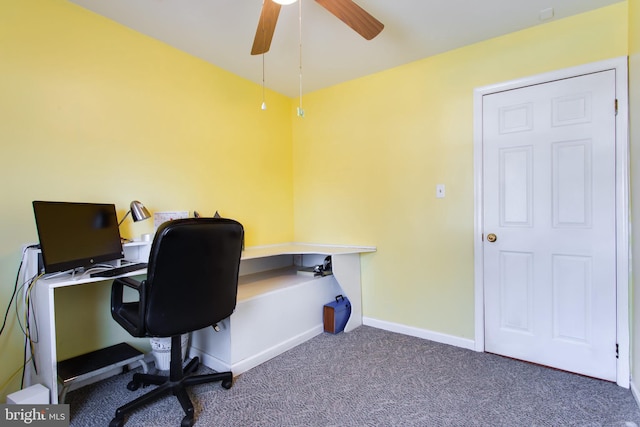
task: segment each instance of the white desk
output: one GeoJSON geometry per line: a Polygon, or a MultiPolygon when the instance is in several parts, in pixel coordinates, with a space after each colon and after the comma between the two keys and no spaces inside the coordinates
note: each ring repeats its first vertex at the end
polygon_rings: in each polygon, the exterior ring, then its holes
{"type": "MultiPolygon", "coordinates": [[[[39,373],[36,374],[31,363],[27,364],[25,376],[25,386],[40,383],[50,390],[51,403],[58,404],[58,386],[56,333],[55,290],[59,288],[111,280],[114,278],[92,278],[88,275],[84,277],[80,276],[73,277],[69,274],[48,278],[42,278],[35,283],[31,291],[31,300],[34,308],[30,317],[31,331],[37,330],[38,342],[34,344],[34,356],[39,373]]],[[[150,242],[136,242],[124,244],[125,259],[132,261],[143,262],[148,261],[150,249],[150,242]]],[[[37,275],[39,250],[27,250],[22,282],[37,275]]],[[[146,270],[141,270],[125,275],[130,276],[146,274],[146,270]]]]}
{"type": "MultiPolygon", "coordinates": [[[[243,252],[241,266],[241,275],[238,292],[238,306],[231,320],[244,318],[242,313],[253,316],[260,310],[265,312],[275,309],[255,297],[281,291],[285,289],[300,289],[299,284],[312,282],[313,278],[296,277],[295,272],[291,274],[292,264],[308,266],[320,263],[317,258],[332,255],[333,275],[335,279],[329,277],[324,279],[337,281],[342,292],[351,301],[352,313],[344,331],[349,331],[362,324],[362,309],[360,267],[360,253],[375,252],[375,247],[336,246],[295,243],[246,248],[243,252]]],[[[39,383],[49,388],[51,395],[51,403],[58,403],[57,358],[55,312],[55,288],[112,280],[114,278],[93,278],[71,279],[68,275],[55,278],[38,280],[32,291],[33,313],[38,323],[39,341],[34,347],[34,354],[39,370],[37,376],[29,364],[25,377],[26,386],[39,383]]],[[[240,366],[231,360],[220,359],[206,351],[210,344],[200,336],[200,348],[191,351],[201,356],[204,364],[215,369],[220,367],[220,363],[225,367],[236,367],[245,370],[285,350],[302,339],[311,338],[308,334],[301,337],[285,337],[286,344],[279,345],[267,355],[256,355],[240,366]]],[[[125,245],[125,258],[132,261],[147,262],[150,249],[150,242],[137,242],[125,245]]],[[[28,250],[24,274],[26,278],[34,276],[37,270],[37,250],[28,250]]],[[[236,339],[234,345],[241,345],[246,352],[261,351],[246,348],[246,344],[236,339]]],[[[145,274],[146,270],[128,273],[128,276],[145,274]]],[[[294,302],[284,299],[283,303],[290,304],[294,302]]]]}

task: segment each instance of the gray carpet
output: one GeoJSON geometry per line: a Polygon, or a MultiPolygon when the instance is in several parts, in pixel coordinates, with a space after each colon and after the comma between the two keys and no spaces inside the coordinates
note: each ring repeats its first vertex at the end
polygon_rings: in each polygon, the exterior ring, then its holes
{"type": "MultiPolygon", "coordinates": [[[[616,426],[631,427],[640,426],[640,411],[630,391],[614,384],[484,353],[479,353],[429,341],[364,326],[349,333],[336,335],[323,334],[237,377],[232,388],[224,391],[218,383],[193,387],[191,394],[196,414],[196,426],[250,426],[254,427],[307,426],[616,426]]],[[[125,389],[132,373],[119,375],[70,393],[67,399],[71,406],[71,427],[107,426],[116,408],[142,393],[142,389],[132,392],[125,389]]],[[[125,426],[179,426],[183,413],[176,397],[168,396],[129,416],[125,426]]]]}

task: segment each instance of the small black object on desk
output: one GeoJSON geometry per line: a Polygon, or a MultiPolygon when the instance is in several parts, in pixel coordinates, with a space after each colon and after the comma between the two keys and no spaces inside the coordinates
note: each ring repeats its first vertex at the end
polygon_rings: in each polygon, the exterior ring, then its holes
{"type": "Polygon", "coordinates": [[[112,268],[97,272],[91,273],[89,277],[114,277],[118,276],[138,270],[142,270],[148,267],[148,263],[133,263],[131,264],[126,264],[119,267],[112,268]]]}

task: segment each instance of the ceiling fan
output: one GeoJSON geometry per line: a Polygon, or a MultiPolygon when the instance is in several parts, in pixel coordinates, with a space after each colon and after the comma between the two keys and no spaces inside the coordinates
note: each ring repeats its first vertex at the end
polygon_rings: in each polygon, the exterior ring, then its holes
{"type": "MultiPolygon", "coordinates": [[[[384,27],[384,25],[371,15],[351,0],[314,0],[350,27],[367,40],[371,40],[381,32],[384,27]]],[[[279,13],[281,8],[281,4],[289,4],[295,2],[290,0],[263,0],[263,5],[251,53],[253,55],[258,55],[268,52],[270,47],[279,13]]]]}

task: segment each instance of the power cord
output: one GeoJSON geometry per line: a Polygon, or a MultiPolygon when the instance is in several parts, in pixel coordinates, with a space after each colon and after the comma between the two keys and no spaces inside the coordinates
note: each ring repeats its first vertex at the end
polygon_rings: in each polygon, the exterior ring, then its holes
{"type": "Polygon", "coordinates": [[[6,309],[2,325],[0,328],[0,335],[3,333],[7,323],[8,315],[11,306],[17,294],[18,290],[18,286],[20,274],[24,263],[24,258],[27,250],[35,248],[39,245],[31,245],[24,248],[23,251],[19,267],[17,272],[13,291],[9,302],[6,309]]]}
{"type": "MultiPolygon", "coordinates": [[[[16,316],[19,326],[25,337],[25,347],[23,359],[21,385],[21,389],[24,385],[25,366],[28,362],[27,358],[26,349],[27,343],[31,341],[29,335],[30,335],[28,323],[29,316],[28,315],[29,310],[28,308],[29,300],[26,299],[27,306],[25,306],[25,326],[24,328],[21,322],[18,307],[18,300],[17,296],[19,291],[23,289],[26,284],[29,283],[28,292],[39,276],[35,276],[25,282],[19,286],[20,277],[23,267],[27,250],[39,247],[39,245],[29,245],[24,248],[22,254],[20,263],[17,272],[13,290],[11,297],[7,306],[0,331],[0,335],[3,333],[7,325],[8,317],[11,306],[15,302],[16,316]]],[[[33,350],[33,343],[31,343],[31,347],[33,350]]]]}
{"type": "MultiPolygon", "coordinates": [[[[34,372],[38,375],[38,368],[36,360],[33,356],[35,352],[34,344],[38,344],[38,329],[37,318],[33,315],[33,322],[31,320],[31,314],[33,306],[33,302],[31,296],[32,289],[39,279],[44,276],[44,272],[38,275],[33,277],[27,282],[25,282],[21,288],[28,283],[27,289],[25,293],[25,300],[24,315],[25,315],[23,332],[25,336],[25,344],[23,358],[23,365],[22,382],[21,386],[24,386],[24,378],[26,371],[26,367],[29,362],[33,363],[34,372]],[[29,347],[30,358],[27,357],[27,344],[29,347]],[[33,323],[34,333],[32,333],[32,323],[33,323]]],[[[17,316],[19,318],[18,313],[17,316]]]]}

